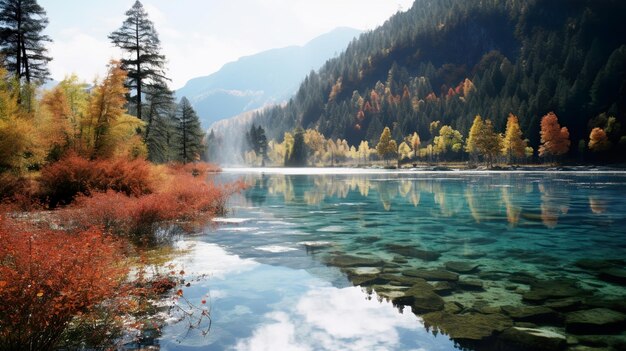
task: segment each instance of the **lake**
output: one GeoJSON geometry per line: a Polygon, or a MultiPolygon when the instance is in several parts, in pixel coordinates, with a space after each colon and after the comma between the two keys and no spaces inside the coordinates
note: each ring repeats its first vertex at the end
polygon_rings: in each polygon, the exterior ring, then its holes
{"type": "Polygon", "coordinates": [[[626,173],[587,172],[566,173],[419,172],[295,169],[226,169],[217,181],[244,180],[249,189],[231,200],[229,213],[199,235],[176,242],[187,254],[174,260],[192,284],[183,288],[185,299],[196,306],[210,306],[211,320],[194,320],[197,316],[182,315],[178,323],[172,318],[158,341],[162,350],[454,350],[462,347],[478,350],[555,350],[588,346],[622,350],[626,342],[626,173]]]}

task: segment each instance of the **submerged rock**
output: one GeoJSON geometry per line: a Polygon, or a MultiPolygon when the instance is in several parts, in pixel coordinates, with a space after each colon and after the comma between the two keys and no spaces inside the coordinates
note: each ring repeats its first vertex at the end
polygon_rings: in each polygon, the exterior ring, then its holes
{"type": "Polygon", "coordinates": [[[512,351],[523,350],[550,351],[554,351],[565,350],[567,347],[567,340],[565,336],[555,332],[543,329],[517,327],[513,327],[503,331],[499,338],[499,343],[502,350],[508,350],[512,351]]]}
{"type": "Polygon", "coordinates": [[[411,306],[413,313],[419,314],[442,310],[444,307],[444,302],[442,298],[434,292],[433,287],[425,281],[423,281],[416,284],[404,292],[404,296],[399,297],[392,300],[394,304],[407,306],[411,306]]]}
{"type": "Polygon", "coordinates": [[[515,320],[518,321],[528,322],[543,323],[552,323],[558,321],[559,317],[558,313],[551,309],[547,307],[541,306],[503,306],[502,309],[505,313],[515,320]]]}
{"type": "Polygon", "coordinates": [[[482,281],[478,280],[461,280],[457,282],[457,284],[458,288],[463,290],[472,291],[480,291],[484,290],[483,283],[482,281]]]}
{"type": "Polygon", "coordinates": [[[383,265],[382,259],[361,257],[349,255],[338,255],[340,256],[335,256],[329,259],[328,263],[334,266],[341,267],[378,267],[383,265]]]}
{"type": "Polygon", "coordinates": [[[606,281],[623,285],[626,285],[626,269],[616,268],[609,268],[601,270],[599,274],[599,278],[606,281]]]}
{"type": "Polygon", "coordinates": [[[582,259],[577,261],[576,261],[575,265],[580,268],[588,270],[599,270],[614,267],[616,265],[608,260],[586,259],[582,259]]]}
{"type": "Polygon", "coordinates": [[[476,272],[478,269],[478,264],[472,262],[456,261],[447,261],[444,266],[447,270],[455,272],[464,274],[476,272]]]}
{"type": "Polygon", "coordinates": [[[412,270],[406,270],[402,272],[403,275],[422,278],[426,280],[435,281],[458,281],[459,275],[455,273],[444,270],[438,269],[432,270],[410,269],[412,270]]]}
{"type": "Polygon", "coordinates": [[[442,296],[446,296],[451,294],[455,291],[457,287],[455,283],[448,281],[440,281],[435,284],[434,285],[434,290],[438,295],[442,296]]]}
{"type": "Polygon", "coordinates": [[[390,252],[406,257],[418,258],[424,261],[434,261],[438,260],[441,255],[439,252],[424,250],[416,248],[411,246],[407,246],[395,244],[388,244],[384,247],[390,252]]]}
{"type": "Polygon", "coordinates": [[[590,292],[579,287],[576,281],[571,279],[556,279],[552,280],[539,280],[531,283],[531,290],[523,294],[523,300],[536,303],[544,301],[548,299],[553,299],[584,296],[590,294],[590,292]]]}
{"type": "Polygon", "coordinates": [[[435,328],[441,331],[456,340],[481,340],[490,336],[496,332],[500,332],[513,326],[513,321],[509,318],[500,314],[482,314],[478,313],[456,314],[440,311],[426,314],[423,317],[426,327],[435,328]]]}
{"type": "Polygon", "coordinates": [[[621,330],[626,322],[626,314],[604,308],[595,308],[595,309],[576,311],[566,315],[565,323],[567,331],[578,334],[609,334],[621,331],[621,330]]]}

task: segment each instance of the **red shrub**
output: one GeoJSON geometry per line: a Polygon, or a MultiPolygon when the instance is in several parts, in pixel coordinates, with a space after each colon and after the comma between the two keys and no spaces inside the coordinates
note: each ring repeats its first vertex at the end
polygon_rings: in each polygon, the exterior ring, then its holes
{"type": "Polygon", "coordinates": [[[0,343],[6,349],[24,349],[39,350],[52,349],[71,320],[76,314],[89,312],[92,307],[116,294],[126,275],[126,269],[120,265],[121,248],[118,242],[96,230],[90,230],[77,234],[47,230],[33,227],[27,228],[24,223],[18,224],[13,220],[0,217],[0,307],[0,343]]]}
{"type": "Polygon", "coordinates": [[[137,197],[130,197],[111,191],[79,197],[74,206],[61,212],[67,227],[86,228],[94,226],[103,227],[107,232],[131,238],[136,242],[151,243],[155,240],[154,234],[161,228],[165,229],[172,225],[191,231],[198,227],[206,224],[213,216],[222,214],[225,210],[225,201],[230,194],[241,189],[241,185],[237,183],[230,185],[217,186],[187,174],[179,174],[161,185],[155,193],[137,197]]]}
{"type": "Polygon", "coordinates": [[[66,205],[72,202],[76,196],[81,194],[88,195],[93,192],[104,192],[111,190],[129,195],[139,196],[153,192],[154,182],[150,165],[147,161],[138,159],[130,161],[122,159],[89,161],[76,155],[69,155],[63,159],[47,166],[43,169],[39,180],[41,188],[41,197],[53,208],[59,205],[66,205]]]}
{"type": "Polygon", "coordinates": [[[217,165],[204,162],[198,162],[194,163],[188,163],[184,164],[180,163],[172,163],[167,166],[176,174],[184,173],[189,174],[195,177],[205,177],[207,174],[220,172],[221,170],[217,165]]]}

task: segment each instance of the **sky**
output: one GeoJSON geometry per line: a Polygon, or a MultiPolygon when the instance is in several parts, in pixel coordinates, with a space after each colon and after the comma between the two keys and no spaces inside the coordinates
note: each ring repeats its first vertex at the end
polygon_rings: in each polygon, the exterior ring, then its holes
{"type": "MultiPolygon", "coordinates": [[[[183,86],[189,79],[214,73],[227,63],[265,50],[293,45],[304,45],[310,40],[337,27],[350,27],[363,30],[371,30],[382,24],[397,11],[409,9],[414,0],[143,0],[142,2],[155,26],[160,38],[163,52],[168,60],[168,75],[172,80],[171,87],[177,89],[183,86]]],[[[45,32],[54,41],[48,45],[50,55],[53,59],[49,66],[53,80],[62,80],[67,74],[76,73],[82,80],[89,81],[104,74],[106,64],[110,59],[121,57],[121,52],[112,46],[106,36],[120,27],[125,17],[124,13],[132,6],[135,0],[39,0],[38,2],[47,12],[49,24],[45,32]]]]}

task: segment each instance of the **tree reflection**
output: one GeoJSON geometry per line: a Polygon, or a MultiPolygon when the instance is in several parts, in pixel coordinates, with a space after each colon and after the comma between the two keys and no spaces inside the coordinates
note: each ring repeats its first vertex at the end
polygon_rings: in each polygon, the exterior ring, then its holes
{"type": "Polygon", "coordinates": [[[553,228],[557,226],[559,217],[561,215],[567,214],[569,210],[569,194],[567,189],[560,184],[557,184],[553,182],[543,182],[538,185],[541,196],[540,195],[541,203],[541,218],[544,225],[549,228],[553,228]]]}

